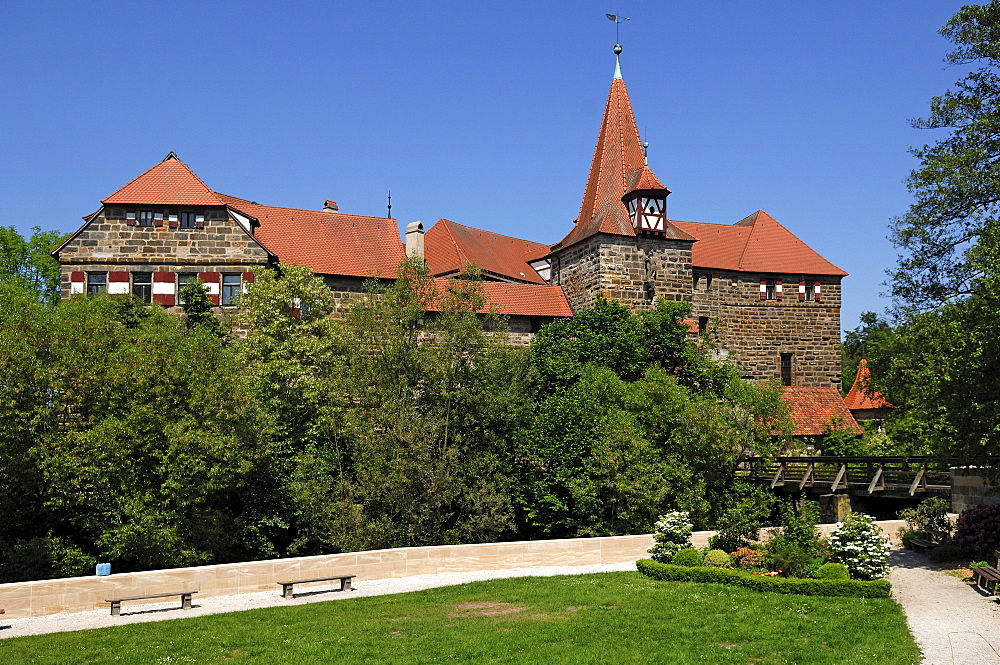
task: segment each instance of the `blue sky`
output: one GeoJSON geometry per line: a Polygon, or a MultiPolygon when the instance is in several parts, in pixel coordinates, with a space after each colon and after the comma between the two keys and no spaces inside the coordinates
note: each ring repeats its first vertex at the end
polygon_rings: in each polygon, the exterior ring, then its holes
{"type": "Polygon", "coordinates": [[[633,19],[621,26],[622,67],[640,129],[650,143],[650,166],[673,192],[667,205],[672,219],[730,224],[762,208],[851,276],[845,278],[842,328],[855,328],[860,311],[885,309],[883,275],[896,256],[886,237],[888,220],[906,211],[911,199],[902,181],[916,163],[906,147],[934,141],[940,134],[910,128],[906,120],[925,114],[929,97],[941,93],[965,72],[941,63],[949,44],[935,32],[964,3],[940,0],[818,2],[811,0],[676,2],[621,0],[609,2],[251,2],[89,3],[40,1],[7,4],[0,27],[4,61],[0,81],[0,225],[73,231],[100,200],[173,150],[214,190],[274,205],[316,209],[329,197],[346,213],[385,215],[387,190],[392,190],[393,215],[403,224],[420,218],[428,225],[440,218],[542,242],[555,242],[568,232],[579,206],[614,65],[615,26],[603,16],[614,12],[633,19]]]}

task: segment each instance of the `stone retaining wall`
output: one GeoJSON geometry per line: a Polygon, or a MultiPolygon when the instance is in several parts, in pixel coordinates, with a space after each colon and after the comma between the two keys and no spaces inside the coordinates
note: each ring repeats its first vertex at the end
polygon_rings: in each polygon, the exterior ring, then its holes
{"type": "MultiPolygon", "coordinates": [[[[103,599],[197,589],[199,601],[209,597],[263,591],[280,593],[279,580],[312,578],[340,574],[356,574],[358,586],[365,581],[428,574],[498,570],[527,567],[608,564],[635,561],[648,556],[646,551],[652,544],[652,535],[648,535],[404,548],[152,571],[0,584],[0,608],[6,609],[5,620],[65,612],[84,611],[110,607],[103,599]]],[[[715,531],[693,533],[692,542],[695,547],[704,547],[715,531]]],[[[902,522],[879,522],[884,531],[895,540],[895,533],[902,522]]],[[[833,525],[821,525],[825,535],[833,525]]]]}

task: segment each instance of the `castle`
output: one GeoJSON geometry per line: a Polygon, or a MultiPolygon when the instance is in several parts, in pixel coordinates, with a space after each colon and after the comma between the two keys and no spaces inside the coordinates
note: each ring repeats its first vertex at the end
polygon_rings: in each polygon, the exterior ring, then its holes
{"type": "Polygon", "coordinates": [[[330,200],[319,211],[271,206],[213,191],[173,153],[101,201],[100,209],[84,218],[84,224],[52,253],[62,265],[62,293],[133,294],[147,302],[175,308],[180,288],[197,278],[207,285],[212,302],[222,309],[233,306],[246,283],[253,280],[253,268],[283,263],[305,265],[323,278],[341,305],[361,291],[366,278],[391,279],[406,255],[423,257],[432,274],[441,278],[459,274],[468,263],[482,268],[487,298],[509,317],[511,340],[524,343],[546,322],[592,304],[600,297],[614,299],[635,309],[649,308],[657,298],[692,302],[692,328],[714,331],[721,352],[737,363],[746,379],[775,379],[800,389],[821,388],[827,396],[840,387],[840,280],[846,275],[761,209],[731,225],[673,220],[667,213],[668,190],[649,167],[620,67],[616,45],[616,65],[579,213],[563,239],[551,245],[513,238],[442,219],[425,232],[421,222],[410,223],[402,242],[396,219],[342,213],[330,200]]]}

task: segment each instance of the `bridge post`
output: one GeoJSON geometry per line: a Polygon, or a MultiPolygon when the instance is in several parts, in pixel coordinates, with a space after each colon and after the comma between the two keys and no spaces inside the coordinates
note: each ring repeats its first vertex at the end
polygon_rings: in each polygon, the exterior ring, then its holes
{"type": "Polygon", "coordinates": [[[820,517],[821,523],[831,523],[844,521],[852,512],[850,495],[845,493],[821,495],[819,499],[820,517]]]}

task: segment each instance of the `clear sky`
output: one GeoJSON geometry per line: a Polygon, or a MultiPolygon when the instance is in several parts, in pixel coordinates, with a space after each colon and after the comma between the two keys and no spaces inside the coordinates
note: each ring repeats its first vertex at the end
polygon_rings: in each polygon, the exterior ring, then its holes
{"type": "Polygon", "coordinates": [[[896,256],[886,237],[888,220],[906,211],[911,199],[902,181],[917,163],[906,148],[935,140],[935,133],[910,128],[906,120],[925,115],[929,98],[941,93],[965,72],[941,63],[949,44],[935,32],[964,3],[947,0],[802,0],[674,2],[628,0],[407,2],[55,2],[8,2],[0,16],[0,225],[71,231],[111,193],[173,150],[214,190],[272,205],[318,209],[331,198],[347,213],[385,215],[387,190],[392,190],[392,212],[402,225],[418,219],[429,225],[440,218],[541,242],[555,242],[568,232],[579,206],[614,66],[615,25],[603,16],[612,12],[632,18],[621,26],[622,67],[640,129],[650,144],[650,166],[673,192],[667,204],[671,219],[731,224],[761,208],[845,271],[842,328],[854,328],[862,310],[883,311],[884,273],[896,256]]]}

